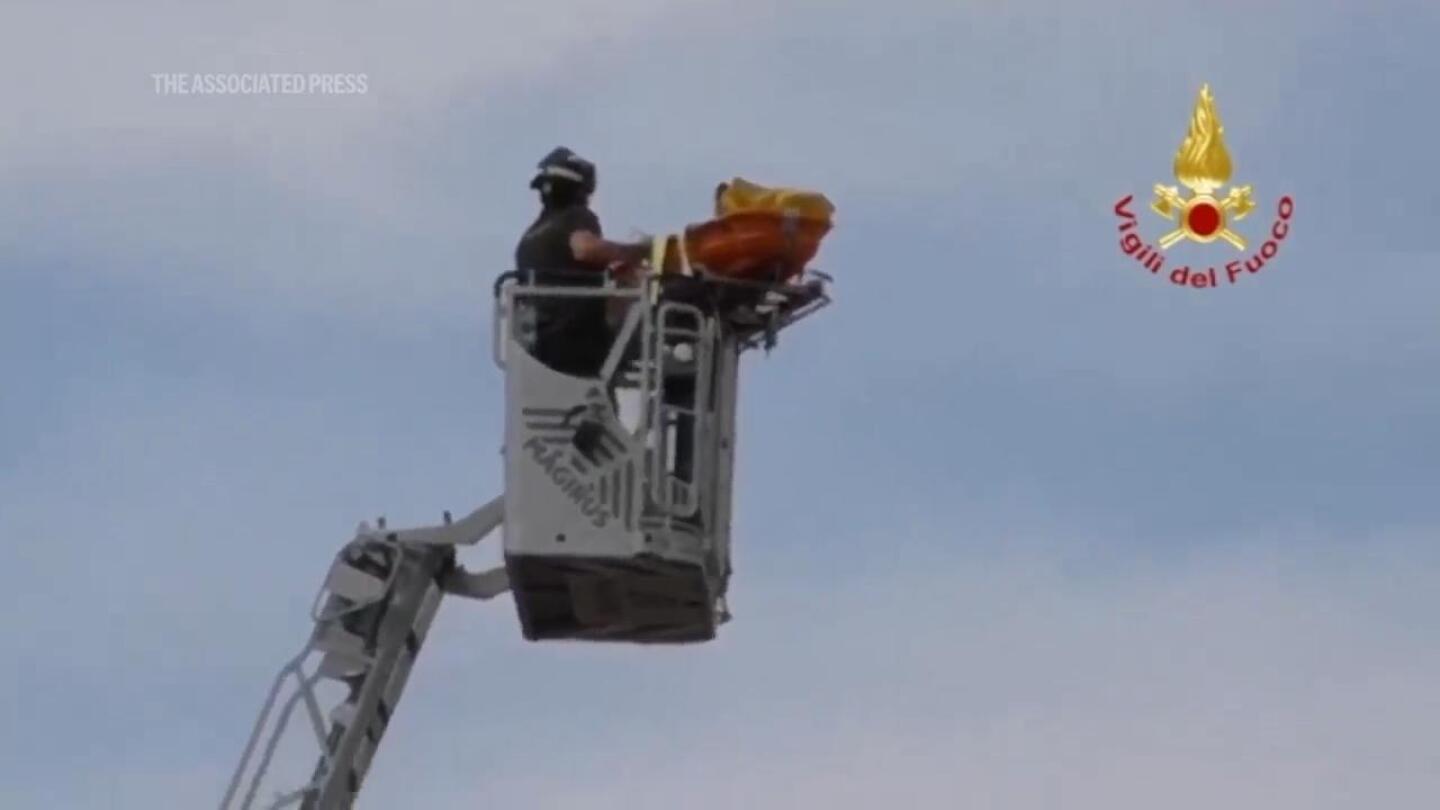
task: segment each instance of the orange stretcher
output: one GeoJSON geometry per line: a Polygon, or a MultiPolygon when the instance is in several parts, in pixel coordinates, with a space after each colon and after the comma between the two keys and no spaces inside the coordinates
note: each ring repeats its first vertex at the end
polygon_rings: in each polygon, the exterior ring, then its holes
{"type": "Polygon", "coordinates": [[[716,198],[716,218],[687,226],[683,232],[657,240],[651,266],[663,273],[691,274],[697,269],[722,277],[761,281],[785,282],[801,272],[817,253],[822,240],[832,227],[834,207],[822,194],[798,189],[768,188],[737,178],[719,188],[716,198]]]}

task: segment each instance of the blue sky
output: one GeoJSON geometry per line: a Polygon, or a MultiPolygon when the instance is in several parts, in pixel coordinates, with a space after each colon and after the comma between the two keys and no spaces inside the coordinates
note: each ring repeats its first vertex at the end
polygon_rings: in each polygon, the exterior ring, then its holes
{"type": "MultiPolygon", "coordinates": [[[[860,807],[883,801],[980,808],[1411,807],[1440,792],[1440,595],[1440,335],[1434,94],[1440,13],[1432,4],[850,2],[621,2],[344,4],[14,3],[0,37],[0,290],[0,646],[0,806],[86,808],[213,806],[275,667],[305,638],[307,605],[330,557],[362,518],[422,525],[499,492],[500,377],[489,361],[488,287],[534,208],[525,182],[536,158],[563,142],[600,164],[599,212],[610,233],[657,232],[703,216],[715,181],[734,175],[825,190],[840,210],[819,262],[837,278],[836,306],[745,366],[732,622],[714,645],[678,651],[523,643],[508,604],[446,606],[376,766],[362,806],[860,807]],[[1239,182],[1252,184],[1263,207],[1239,229],[1258,236],[1281,193],[1297,199],[1292,237],[1261,275],[1215,291],[1175,290],[1120,255],[1112,204],[1130,192],[1152,239],[1161,227],[1142,203],[1169,171],[1200,83],[1213,86],[1239,182]],[[366,72],[371,91],[361,97],[157,97],[152,72],[366,72]]],[[[1174,256],[1199,263],[1227,249],[1179,246],[1174,256]]]]}

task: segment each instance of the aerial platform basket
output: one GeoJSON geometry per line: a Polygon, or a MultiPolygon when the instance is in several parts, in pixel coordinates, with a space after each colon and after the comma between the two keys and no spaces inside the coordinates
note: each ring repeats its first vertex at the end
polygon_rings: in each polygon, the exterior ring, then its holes
{"type": "Polygon", "coordinates": [[[828,304],[828,276],[786,263],[813,255],[827,222],[790,213],[750,210],[730,213],[700,227],[696,245],[709,264],[692,263],[682,272],[664,272],[663,247],[657,250],[651,273],[628,285],[607,277],[602,287],[545,283],[530,273],[508,273],[496,283],[495,357],[505,372],[506,399],[504,552],[509,582],[525,638],[662,643],[710,640],[729,615],[725,600],[731,570],[730,531],[739,357],[748,348],[773,345],[778,333],[828,304]],[[536,352],[535,313],[547,300],[579,298],[609,310],[613,332],[602,369],[588,377],[561,373],[536,352]]]}

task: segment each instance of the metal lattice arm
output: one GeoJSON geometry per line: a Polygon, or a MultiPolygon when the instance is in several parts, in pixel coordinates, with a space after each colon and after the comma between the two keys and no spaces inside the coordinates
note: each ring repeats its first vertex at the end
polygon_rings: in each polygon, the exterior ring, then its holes
{"type": "Polygon", "coordinates": [[[248,810],[261,806],[270,810],[297,806],[303,810],[346,810],[354,802],[445,593],[487,599],[508,590],[504,568],[472,574],[455,564],[455,546],[477,544],[503,522],[503,498],[498,498],[456,523],[447,518],[441,526],[393,531],[362,526],[332,564],[312,611],[316,627],[304,648],[281,669],[272,686],[221,805],[221,810],[248,810]],[[305,785],[256,804],[267,771],[296,708],[303,705],[321,752],[311,779],[305,785]],[[348,695],[327,714],[322,711],[315,687],[326,679],[346,686],[348,695]],[[281,695],[288,680],[294,680],[294,692],[282,702],[281,695]],[[271,729],[259,758],[252,763],[267,726],[271,729]],[[312,671],[306,664],[319,658],[312,671]]]}

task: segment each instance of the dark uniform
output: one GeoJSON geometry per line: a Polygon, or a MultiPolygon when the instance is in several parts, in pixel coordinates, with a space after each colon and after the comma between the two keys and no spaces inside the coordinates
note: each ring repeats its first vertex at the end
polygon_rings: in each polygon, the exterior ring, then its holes
{"type": "MultiPolygon", "coordinates": [[[[608,354],[611,339],[604,298],[543,297],[534,299],[537,319],[535,356],[557,371],[574,376],[597,376],[608,354]]],[[[598,218],[583,202],[544,210],[522,236],[516,249],[515,258],[517,270],[534,271],[537,284],[571,287],[602,286],[604,267],[580,262],[574,256],[570,243],[571,235],[578,231],[589,231],[600,237],[601,229],[598,218]]]]}

